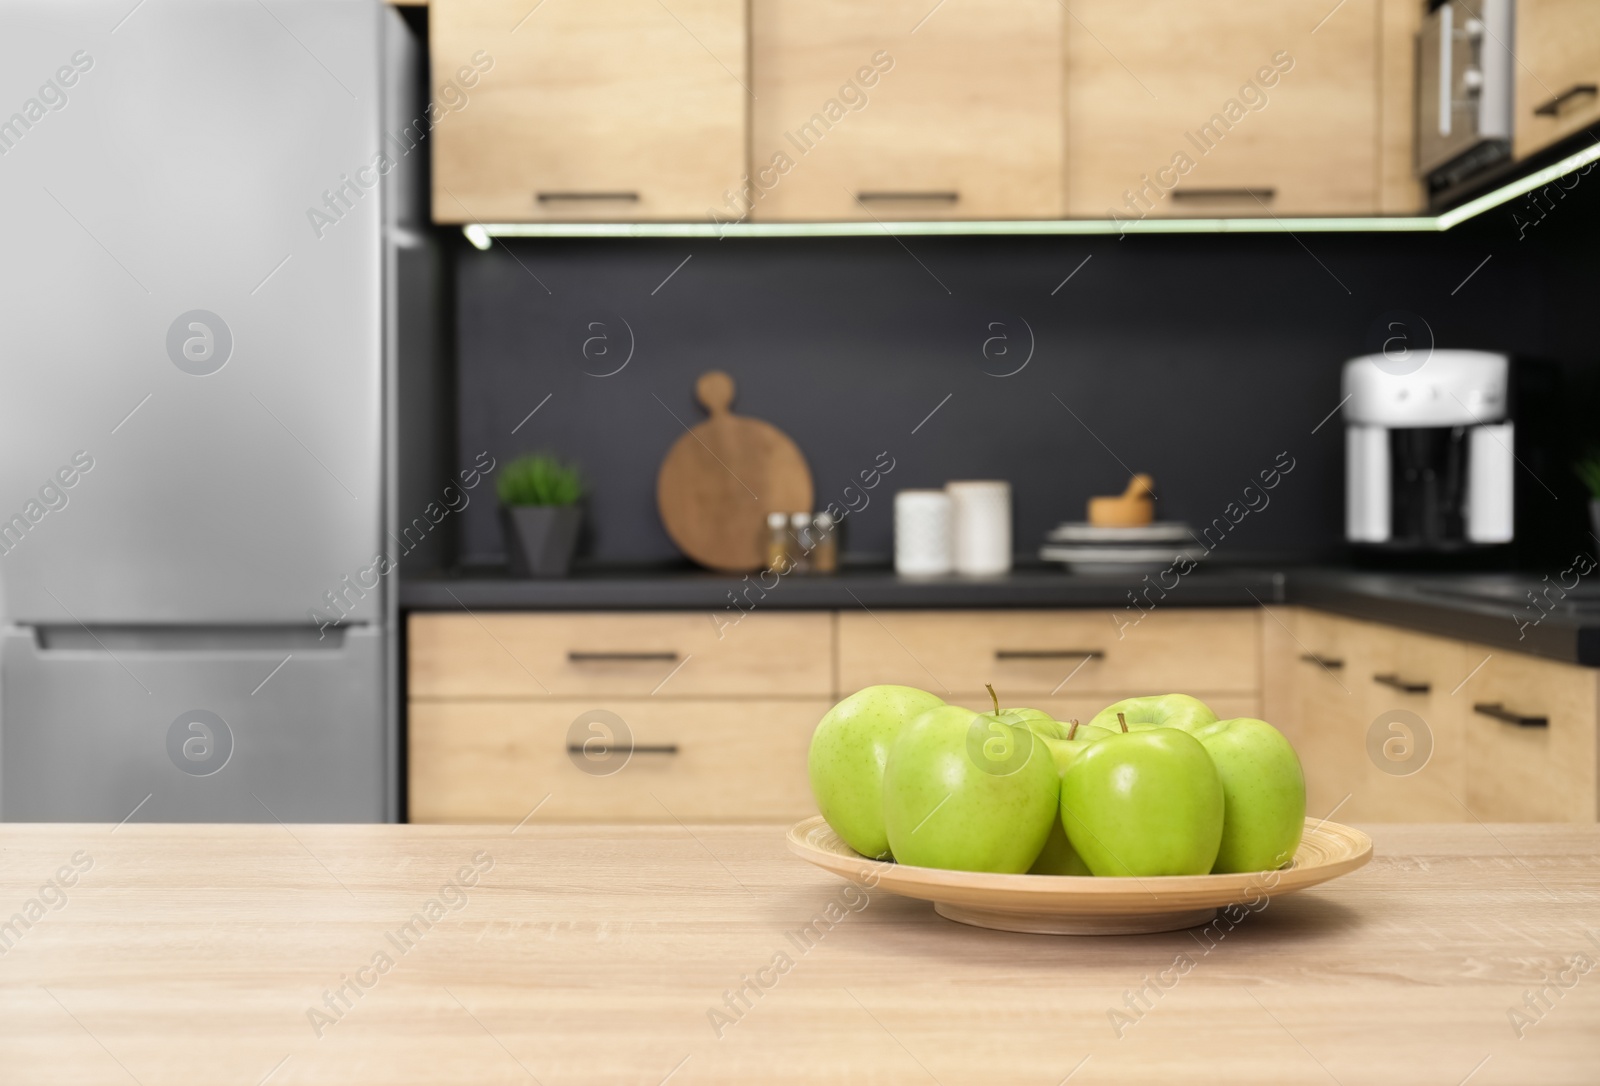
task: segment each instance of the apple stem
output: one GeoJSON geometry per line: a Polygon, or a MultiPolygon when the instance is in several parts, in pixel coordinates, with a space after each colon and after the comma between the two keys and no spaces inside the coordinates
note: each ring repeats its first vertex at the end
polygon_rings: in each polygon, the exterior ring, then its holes
{"type": "Polygon", "coordinates": [[[1079,726],[1079,721],[1074,717],[1070,722],[1070,727],[1067,736],[1067,740],[1074,740],[1075,733],[1079,726]]]}
{"type": "Polygon", "coordinates": [[[994,710],[996,715],[1000,713],[1000,708],[997,695],[992,684],[986,684],[986,690],[990,693],[994,706],[994,710]]]}
{"type": "Polygon", "coordinates": [[[1126,722],[1124,713],[1118,711],[1117,718],[1122,732],[1126,733],[1129,730],[1126,722]]]}

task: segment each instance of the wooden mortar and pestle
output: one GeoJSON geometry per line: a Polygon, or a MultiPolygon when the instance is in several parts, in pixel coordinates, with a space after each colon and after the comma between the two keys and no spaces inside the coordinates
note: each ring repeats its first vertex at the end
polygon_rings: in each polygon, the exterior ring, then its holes
{"type": "Polygon", "coordinates": [[[1091,525],[1099,527],[1142,527],[1150,524],[1154,519],[1153,502],[1153,478],[1147,474],[1140,473],[1133,476],[1122,495],[1091,497],[1087,504],[1087,519],[1091,525]]]}

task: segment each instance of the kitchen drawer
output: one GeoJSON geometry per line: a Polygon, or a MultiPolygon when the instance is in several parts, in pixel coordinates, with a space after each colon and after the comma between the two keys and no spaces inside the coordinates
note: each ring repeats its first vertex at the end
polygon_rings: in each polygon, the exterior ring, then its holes
{"type": "Polygon", "coordinates": [[[832,700],[672,701],[651,699],[558,699],[529,701],[412,702],[409,713],[409,816],[411,822],[482,822],[516,824],[537,805],[539,821],[705,822],[790,821],[816,812],[807,777],[807,753],[812,732],[832,700]],[[637,749],[630,757],[586,762],[582,754],[569,755],[569,744],[591,741],[608,750],[616,736],[616,725],[585,720],[599,709],[623,720],[637,749]]]}
{"type": "Polygon", "coordinates": [[[1525,157],[1600,120],[1600,4],[1592,0],[1517,0],[1515,44],[1518,63],[1515,75],[1513,141],[1515,158],[1525,157]]]}
{"type": "Polygon", "coordinates": [[[896,683],[918,687],[980,707],[986,683],[994,684],[1004,705],[1022,705],[1045,696],[1111,695],[1103,701],[1152,693],[1204,691],[1257,695],[1260,682],[1260,614],[1254,609],[1169,609],[1150,612],[1136,625],[1119,626],[1104,611],[900,611],[839,615],[840,690],[847,692],[876,683],[896,683]]]}
{"type": "Polygon", "coordinates": [[[1477,818],[1487,821],[1559,821],[1592,822],[1597,819],[1597,696],[1600,671],[1509,653],[1496,653],[1465,685],[1460,696],[1467,700],[1467,781],[1465,801],[1477,818]],[[1486,714],[1498,711],[1517,716],[1545,718],[1545,726],[1522,726],[1486,714]]]}
{"type": "Polygon", "coordinates": [[[722,629],[703,612],[610,613],[606,612],[543,612],[535,614],[412,614],[409,625],[409,697],[414,698],[535,698],[592,695],[676,698],[716,696],[830,696],[833,691],[833,617],[829,614],[752,614],[722,629]]]}

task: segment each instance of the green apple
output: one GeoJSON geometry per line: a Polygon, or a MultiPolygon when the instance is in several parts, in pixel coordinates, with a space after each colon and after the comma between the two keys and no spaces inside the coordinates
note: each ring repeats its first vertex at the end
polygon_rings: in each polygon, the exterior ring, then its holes
{"type": "Polygon", "coordinates": [[[1029,875],[1088,876],[1092,873],[1087,865],[1072,846],[1065,832],[1061,819],[1058,814],[1052,818],[1048,837],[1039,855],[1028,870],[1029,875]]]}
{"type": "Polygon", "coordinates": [[[883,812],[889,847],[898,863],[935,868],[1003,873],[1025,873],[1041,853],[1057,815],[1060,782],[1046,744],[1027,727],[1001,719],[997,712],[983,714],[948,704],[926,711],[902,729],[890,748],[883,781],[883,812]]]}
{"type": "Polygon", "coordinates": [[[1115,733],[1092,725],[1083,725],[1074,720],[1062,732],[1059,738],[1044,736],[1044,740],[1051,754],[1059,775],[1065,773],[1067,767],[1076,756],[1089,742],[1106,737],[1115,733]]]}
{"type": "Polygon", "coordinates": [[[1306,807],[1306,790],[1302,767],[1293,746],[1283,734],[1267,722],[1251,718],[1238,718],[1210,724],[1191,732],[1211,757],[1223,787],[1225,814],[1220,848],[1212,870],[1217,873],[1253,872],[1279,869],[1295,856],[1303,831],[1306,807]]]}
{"type": "Polygon", "coordinates": [[[1098,713],[1090,720],[1090,724],[1113,731],[1117,730],[1119,713],[1125,718],[1128,731],[1151,727],[1172,727],[1192,733],[1197,728],[1213,723],[1218,719],[1215,713],[1200,700],[1185,694],[1167,694],[1128,698],[1110,705],[1098,713]]]}
{"type": "Polygon", "coordinates": [[[932,693],[904,686],[878,685],[865,688],[845,698],[824,715],[813,734],[808,759],[811,788],[822,816],[846,844],[866,857],[886,858],[890,850],[883,820],[883,778],[889,747],[906,724],[922,713],[945,703],[932,693]]]}
{"type": "MultiPolygon", "coordinates": [[[[1029,874],[1087,876],[1092,873],[1068,840],[1058,809],[1052,823],[1050,834],[1039,856],[1029,870],[1029,874]]],[[[1060,739],[1044,738],[1059,775],[1064,774],[1068,766],[1089,743],[1113,734],[1105,729],[1081,724],[1073,719],[1065,728],[1060,739]]]]}
{"type": "Polygon", "coordinates": [[[1074,758],[1061,779],[1061,817],[1068,840],[1095,876],[1149,876],[1206,874],[1212,870],[1220,846],[1225,816],[1222,783],[1209,755],[1199,741],[1178,728],[1158,727],[1119,733],[1091,742],[1074,758]]]}
{"type": "Polygon", "coordinates": [[[1020,724],[1027,727],[1042,738],[1057,739],[1064,737],[1064,726],[1048,714],[1040,710],[1029,708],[998,709],[997,714],[1001,719],[1014,724],[1020,724]]]}

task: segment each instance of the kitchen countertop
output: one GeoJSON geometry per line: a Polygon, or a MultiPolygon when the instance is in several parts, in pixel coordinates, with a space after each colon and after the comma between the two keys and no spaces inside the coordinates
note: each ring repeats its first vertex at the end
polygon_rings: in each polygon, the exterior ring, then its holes
{"type": "Polygon", "coordinates": [[[1563,578],[1505,574],[1432,574],[1362,571],[1343,567],[1263,566],[1202,566],[1188,575],[1162,578],[1165,594],[1140,574],[1074,575],[1053,567],[1027,567],[997,578],[902,578],[885,569],[848,570],[832,576],[786,576],[762,594],[752,580],[695,570],[622,570],[586,572],[560,579],[515,580],[496,570],[434,574],[402,580],[399,603],[404,610],[568,610],[733,609],[735,594],[748,587],[738,606],[771,609],[1013,608],[1032,607],[1104,609],[1132,613],[1134,593],[1141,593],[1138,606],[1211,607],[1295,604],[1585,666],[1600,667],[1600,588],[1583,582],[1562,598],[1550,586],[1563,578]],[[1546,593],[1542,609],[1531,603],[1527,593],[1546,593]]]}
{"type": "Polygon", "coordinates": [[[929,904],[857,890],[787,854],[780,826],[553,826],[533,818],[520,826],[0,825],[0,914],[43,901],[0,959],[0,1048],[5,1082],[184,1084],[643,1084],[849,1082],[1082,1084],[1152,1082],[1310,1084],[1593,1083],[1600,1060],[1600,970],[1583,977],[1569,962],[1600,960],[1600,825],[1370,825],[1375,859],[1353,875],[1274,902],[1205,940],[1193,933],[1083,938],[1028,936],[966,927],[937,917],[929,904]],[[787,937],[831,909],[840,921],[805,950],[787,937]],[[730,994],[749,978],[766,987],[743,1009],[730,994]],[[1545,1008],[1524,1000],[1551,977],[1545,1008]],[[65,890],[40,890],[65,867],[65,890]],[[327,992],[346,984],[347,1008],[327,992]]]}

